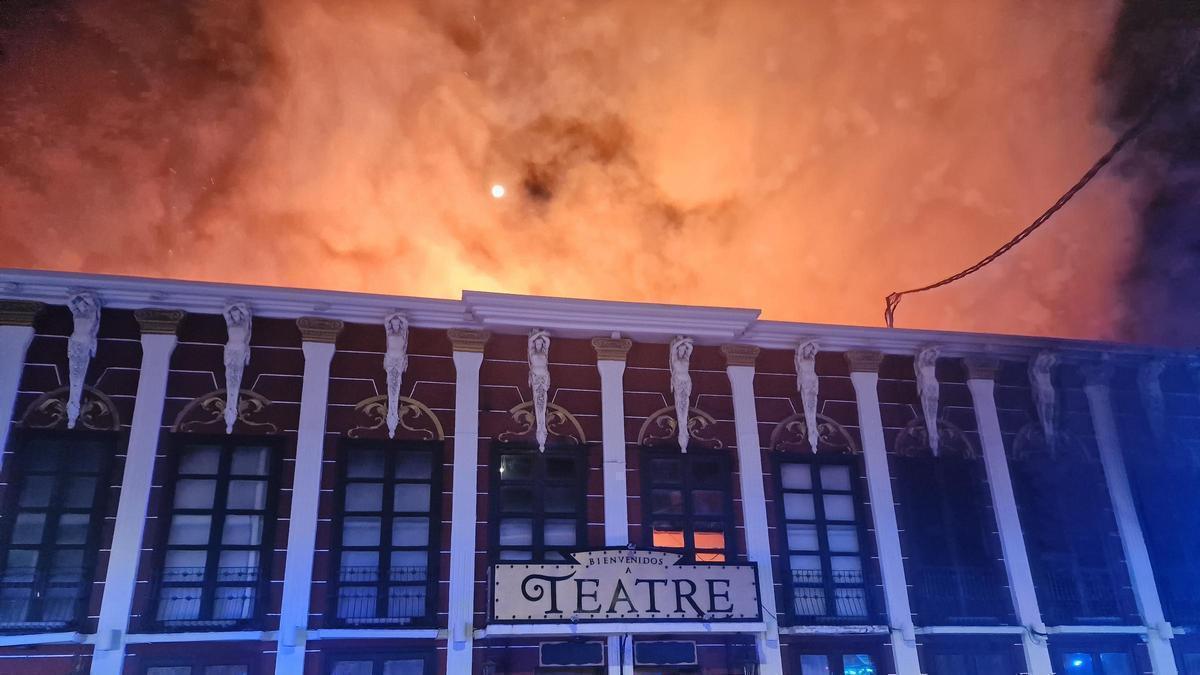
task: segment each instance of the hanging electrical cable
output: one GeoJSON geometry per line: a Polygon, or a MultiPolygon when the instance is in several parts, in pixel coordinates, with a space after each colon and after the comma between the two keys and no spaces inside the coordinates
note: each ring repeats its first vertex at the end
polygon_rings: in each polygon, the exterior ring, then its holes
{"type": "Polygon", "coordinates": [[[1147,127],[1168,97],[1178,89],[1184,75],[1191,69],[1200,50],[1200,39],[1197,39],[1180,66],[1160,89],[1140,116],[1088,170],[1051,206],[1029,225],[1007,242],[983,259],[955,274],[925,286],[889,294],[885,299],[885,323],[888,328],[894,328],[895,313],[903,296],[932,290],[950,284],[974,273],[991,263],[1020,243],[1048,221],[1097,176],[1116,156],[1123,148],[1138,137],[1147,127]]]}

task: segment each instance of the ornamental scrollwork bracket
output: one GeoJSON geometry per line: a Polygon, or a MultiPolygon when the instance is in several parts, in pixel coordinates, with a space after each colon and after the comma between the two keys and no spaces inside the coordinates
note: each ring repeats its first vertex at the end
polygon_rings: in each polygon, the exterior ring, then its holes
{"type": "Polygon", "coordinates": [[[937,432],[939,450],[935,453],[923,417],[914,417],[899,434],[895,442],[895,451],[899,456],[918,457],[927,455],[938,456],[943,454],[956,455],[964,459],[974,460],[979,458],[979,454],[963,431],[943,418],[936,422],[938,427],[937,432]]]}
{"type": "MultiPolygon", "coordinates": [[[[70,387],[64,386],[45,393],[30,403],[21,419],[20,426],[31,429],[45,429],[68,428],[68,402],[70,387]]],[[[81,390],[81,400],[75,426],[98,431],[114,431],[120,429],[120,420],[117,408],[109,397],[94,387],[84,385],[81,390]]]]}
{"type": "Polygon", "coordinates": [[[805,413],[797,413],[781,421],[772,432],[769,446],[772,450],[783,451],[802,450],[816,453],[859,454],[860,450],[856,442],[846,428],[834,420],[822,414],[816,414],[817,426],[814,434],[810,434],[805,413]],[[813,448],[808,440],[815,435],[818,447],[813,448]]]}
{"type": "MultiPolygon", "coordinates": [[[[417,436],[422,440],[445,440],[443,426],[435,413],[424,404],[413,398],[399,396],[395,401],[396,428],[417,436]]],[[[395,437],[389,428],[389,396],[385,394],[365,399],[357,403],[354,408],[355,414],[364,419],[363,423],[349,430],[346,435],[351,438],[385,437],[395,437]]]]}
{"type": "MultiPolygon", "coordinates": [[[[638,444],[649,447],[679,447],[678,440],[680,435],[674,406],[662,408],[649,416],[643,424],[638,433],[638,444]]],[[[694,407],[689,407],[686,437],[710,449],[719,449],[724,447],[722,441],[711,435],[715,430],[716,420],[710,414],[694,407]]]]}
{"type": "Polygon", "coordinates": [[[227,432],[230,427],[228,420],[232,418],[235,426],[239,424],[246,430],[258,433],[273,434],[278,432],[278,427],[272,422],[260,421],[256,418],[272,405],[272,401],[254,391],[242,389],[235,398],[237,408],[235,413],[227,410],[227,389],[219,389],[194,399],[187,404],[176,417],[172,426],[172,431],[188,433],[207,430],[212,425],[214,432],[227,432]]]}
{"type": "MultiPolygon", "coordinates": [[[[586,436],[577,418],[565,408],[553,403],[548,403],[546,409],[546,429],[548,438],[557,439],[558,443],[563,445],[580,446],[587,444],[586,436]]],[[[496,440],[505,443],[526,440],[537,441],[536,435],[537,425],[534,401],[527,401],[508,410],[514,427],[497,435],[496,440]]]]}

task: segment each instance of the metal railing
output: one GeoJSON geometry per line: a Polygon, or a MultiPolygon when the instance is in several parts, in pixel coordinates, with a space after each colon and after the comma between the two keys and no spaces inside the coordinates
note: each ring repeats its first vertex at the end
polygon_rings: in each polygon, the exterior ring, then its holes
{"type": "Polygon", "coordinates": [[[214,579],[209,581],[204,567],[167,567],[158,576],[156,605],[153,622],[160,628],[178,629],[185,628],[220,628],[241,627],[251,624],[258,618],[259,600],[262,596],[261,573],[258,567],[218,567],[214,579]],[[205,607],[205,587],[210,589],[211,599],[205,607]]]}
{"type": "Polygon", "coordinates": [[[64,629],[77,623],[81,617],[84,598],[91,584],[85,583],[85,572],[83,568],[57,568],[39,571],[36,567],[8,567],[0,581],[0,631],[24,631],[37,632],[64,629]]]}
{"type": "Polygon", "coordinates": [[[353,626],[382,625],[406,625],[425,619],[429,613],[428,601],[433,591],[426,565],[390,567],[386,570],[387,578],[380,583],[381,569],[373,566],[353,566],[341,567],[338,574],[339,586],[336,599],[335,618],[341,624],[353,626]]]}
{"type": "Polygon", "coordinates": [[[794,618],[800,623],[817,623],[851,621],[867,621],[870,615],[864,576],[861,571],[834,571],[827,575],[822,570],[806,569],[793,569],[791,573],[793,610],[794,618]]]}
{"type": "Polygon", "coordinates": [[[1042,609],[1046,622],[1052,624],[1065,624],[1091,620],[1119,620],[1121,613],[1111,574],[1105,569],[1092,569],[1082,568],[1071,570],[1060,565],[1048,565],[1038,576],[1039,598],[1043,605],[1042,609]]]}
{"type": "Polygon", "coordinates": [[[914,605],[920,621],[926,625],[937,623],[999,623],[1011,615],[1011,601],[1009,592],[1002,577],[988,568],[972,567],[923,567],[918,569],[913,582],[914,590],[914,605]]]}

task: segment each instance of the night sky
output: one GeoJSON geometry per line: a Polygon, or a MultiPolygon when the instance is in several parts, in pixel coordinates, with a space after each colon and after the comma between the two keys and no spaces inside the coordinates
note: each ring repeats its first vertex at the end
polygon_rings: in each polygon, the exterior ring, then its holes
{"type": "MultiPolygon", "coordinates": [[[[0,266],[96,272],[449,297],[465,288],[565,296],[758,307],[771,319],[880,325],[883,296],[949,275],[990,252],[1049,206],[1138,114],[1200,36],[1200,2],[863,0],[805,3],[749,0],[508,2],[504,1],[95,0],[91,2],[0,0],[0,266]]],[[[1194,68],[1143,138],[1048,225],[992,267],[952,287],[904,300],[899,326],[1148,341],[1193,346],[1200,340],[1200,97],[1194,68]]]]}

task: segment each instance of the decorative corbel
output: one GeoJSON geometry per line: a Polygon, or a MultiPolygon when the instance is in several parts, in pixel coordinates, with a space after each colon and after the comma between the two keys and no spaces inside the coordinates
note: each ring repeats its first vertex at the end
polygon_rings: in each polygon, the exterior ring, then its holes
{"type": "Polygon", "coordinates": [[[90,291],[77,291],[68,298],[68,306],[73,316],[73,331],[68,341],[68,359],[69,393],[67,408],[67,426],[69,430],[74,428],[80,413],[84,382],[90,359],[96,354],[98,330],[100,321],[101,304],[97,295],[90,291]]]}
{"type": "Polygon", "coordinates": [[[1165,369],[1165,361],[1158,359],[1153,359],[1142,364],[1138,369],[1137,380],[1142,402],[1150,429],[1155,440],[1160,441],[1165,437],[1165,403],[1160,378],[1165,369]]]}
{"type": "Polygon", "coordinates": [[[229,302],[222,313],[226,321],[228,338],[224,350],[224,358],[226,389],[226,400],[224,414],[227,434],[231,433],[238,416],[241,386],[245,367],[249,362],[252,316],[248,305],[243,302],[229,302]]]}
{"type": "Polygon", "coordinates": [[[797,376],[797,387],[800,394],[807,434],[807,439],[814,455],[817,451],[819,438],[817,419],[817,410],[819,387],[819,379],[815,371],[815,359],[819,351],[819,344],[814,340],[809,340],[797,346],[795,352],[795,365],[797,376]]]}
{"type": "Polygon", "coordinates": [[[1028,374],[1036,410],[1042,429],[1045,442],[1047,447],[1053,449],[1056,437],[1057,408],[1056,393],[1053,382],[1053,371],[1058,363],[1058,356],[1049,350],[1039,352],[1029,363],[1028,374]]]}
{"type": "Polygon", "coordinates": [[[689,371],[690,360],[693,350],[693,339],[682,335],[674,337],[670,344],[669,362],[671,378],[671,388],[674,398],[678,437],[678,441],[682,452],[686,453],[689,439],[689,433],[688,424],[692,383],[689,371]]]}
{"type": "Polygon", "coordinates": [[[386,337],[386,348],[383,363],[386,374],[387,402],[386,424],[388,429],[388,437],[393,438],[399,422],[399,401],[402,378],[408,364],[407,352],[409,332],[409,325],[406,315],[395,311],[384,319],[384,325],[386,337]]]}
{"type": "Polygon", "coordinates": [[[547,439],[547,409],[550,384],[550,375],[548,367],[548,354],[550,346],[550,333],[543,329],[532,329],[529,334],[527,345],[527,351],[529,371],[528,381],[532,391],[536,428],[535,436],[540,451],[544,452],[547,439]]]}
{"type": "Polygon", "coordinates": [[[914,369],[917,381],[917,385],[928,438],[929,447],[934,456],[938,456],[939,450],[939,431],[937,422],[939,399],[939,384],[936,377],[936,365],[939,354],[937,347],[926,347],[918,352],[914,360],[914,369]]]}

